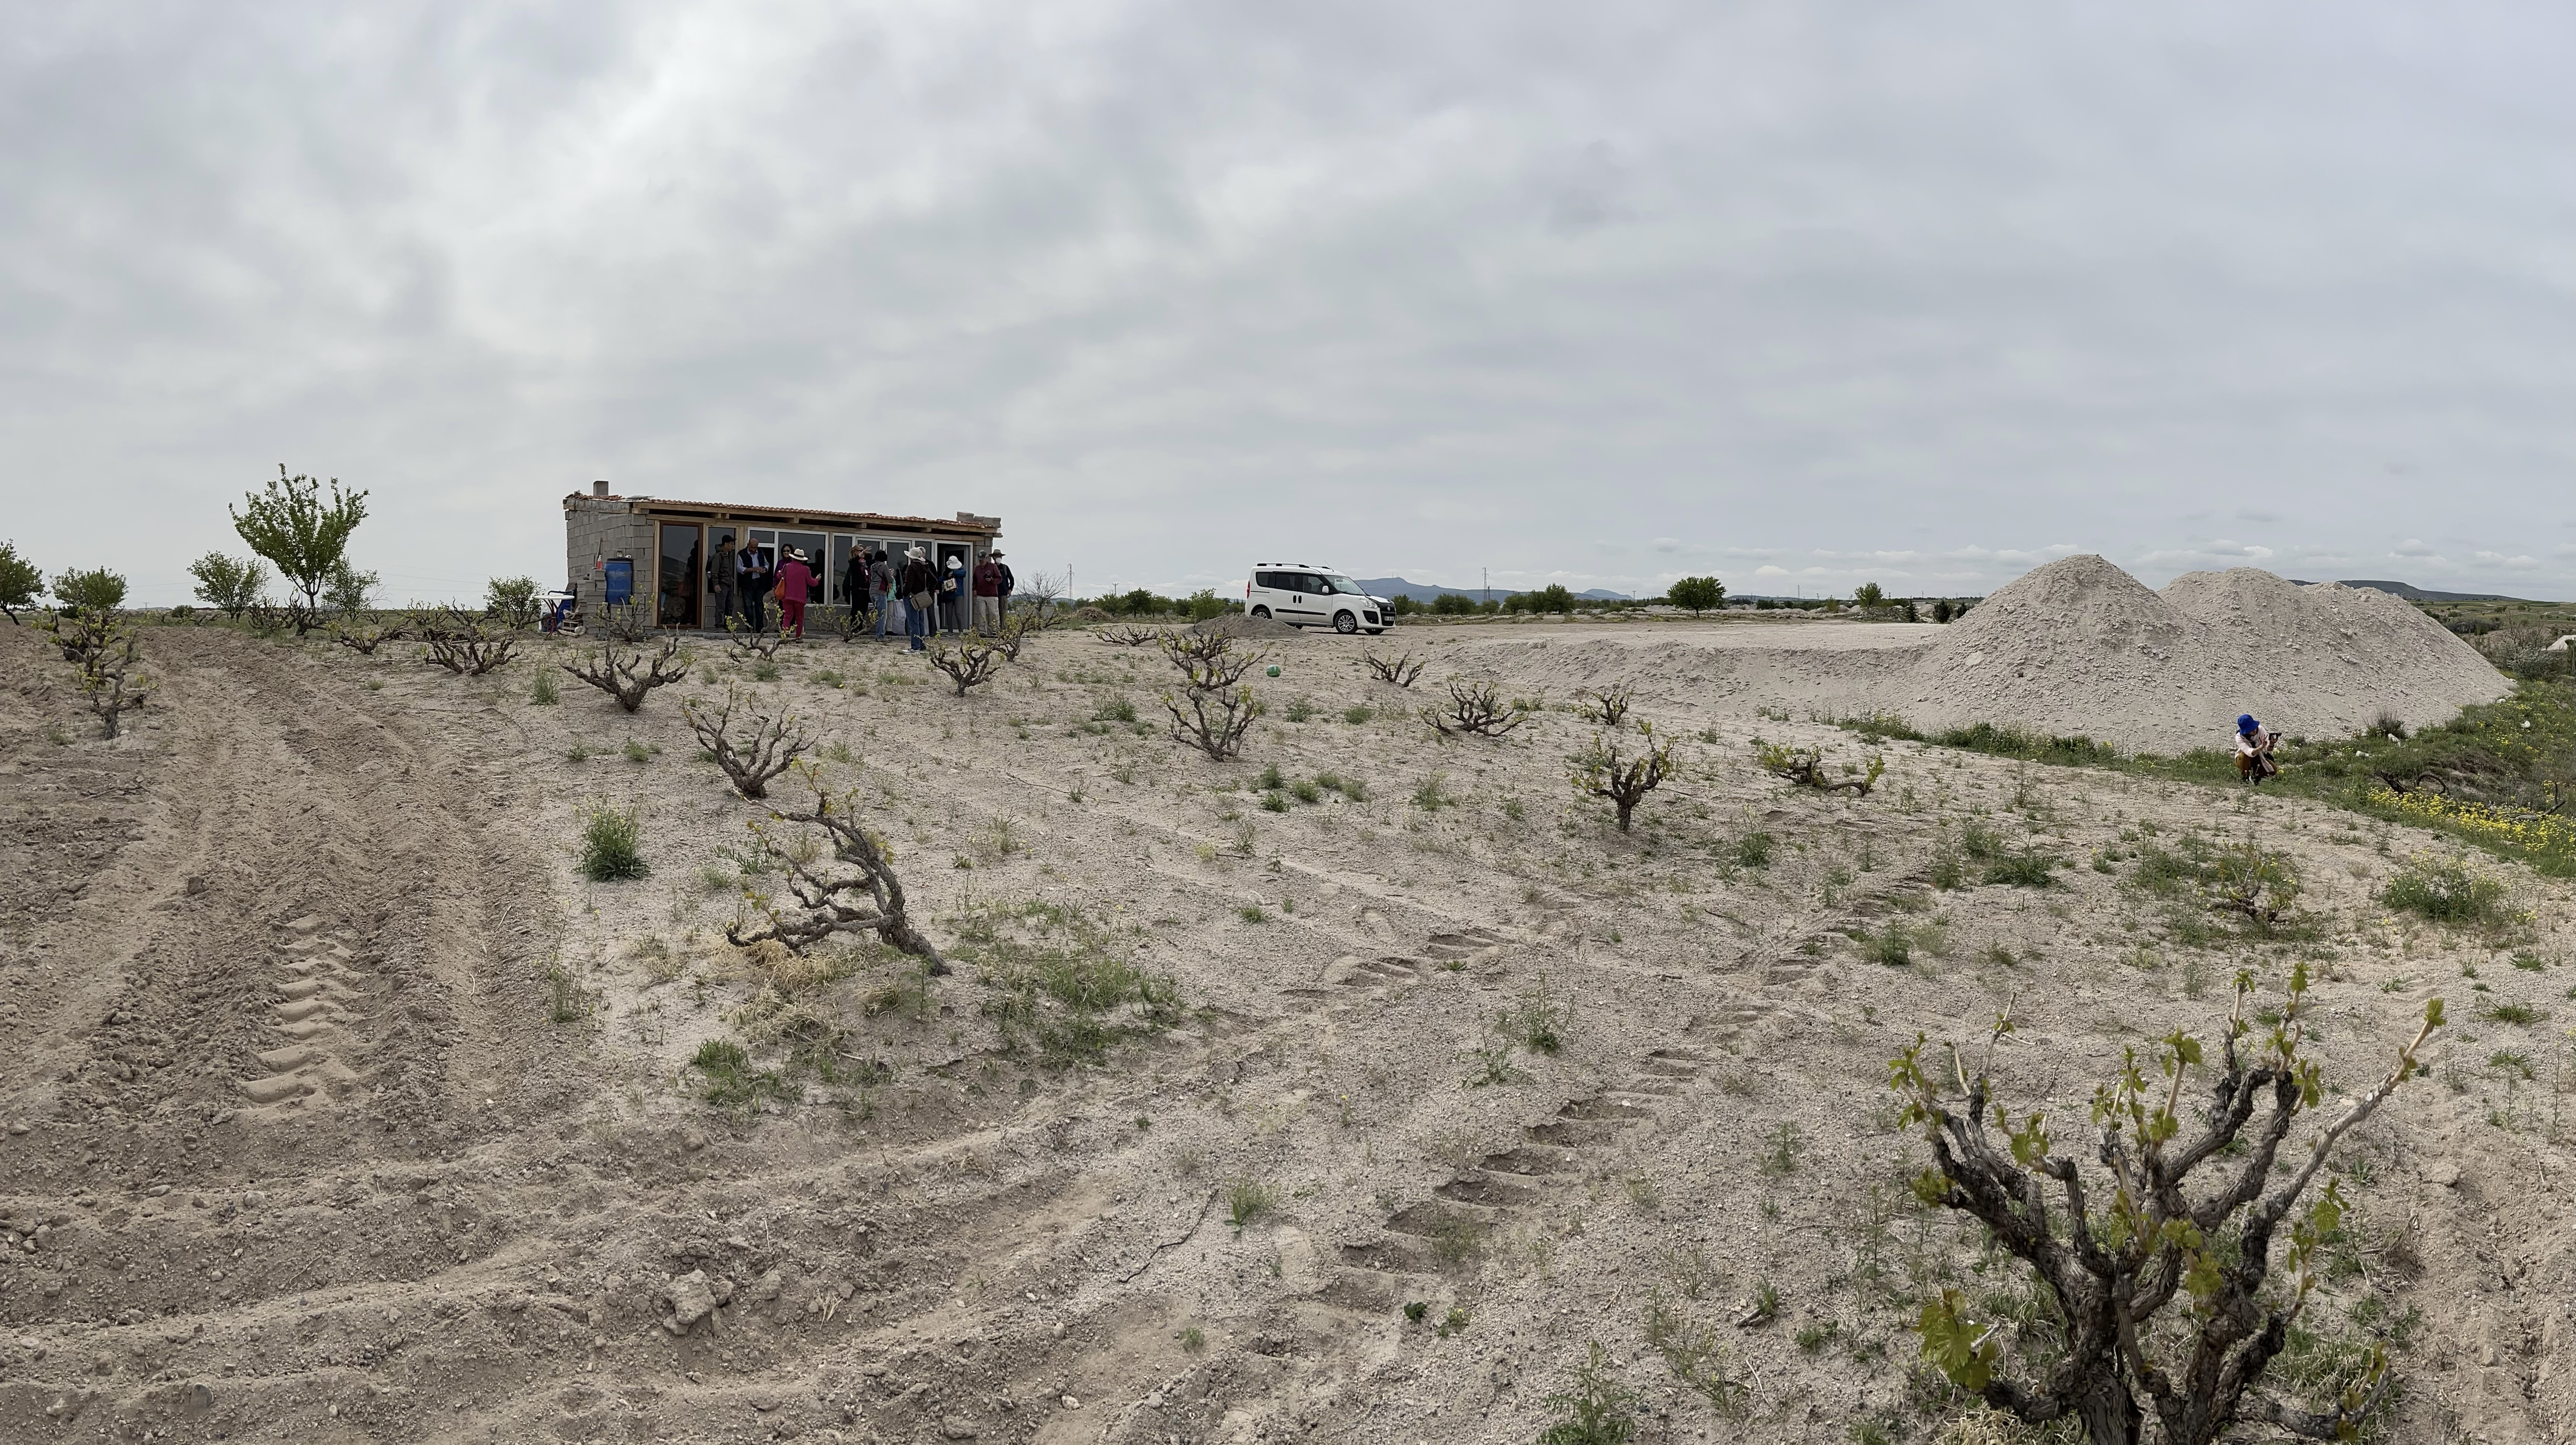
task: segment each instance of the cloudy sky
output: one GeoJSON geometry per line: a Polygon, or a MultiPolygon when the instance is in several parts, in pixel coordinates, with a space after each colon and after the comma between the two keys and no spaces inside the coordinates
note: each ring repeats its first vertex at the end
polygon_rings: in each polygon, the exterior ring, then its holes
{"type": "Polygon", "coordinates": [[[1512,3],[580,4],[8,4],[0,66],[0,421],[7,440],[0,532],[47,565],[116,565],[148,604],[186,600],[185,560],[230,545],[224,504],[284,465],[371,491],[356,553],[398,599],[471,593],[496,572],[562,577],[561,495],[606,477],[622,492],[931,514],[999,512],[1021,568],[1072,566],[1078,590],[1237,584],[1256,555],[1441,583],[1658,589],[1673,576],[1715,571],[1737,591],[1977,593],[2066,551],[2100,551],[2150,580],[2216,565],[2576,597],[2576,86],[2576,9],[2561,3],[1512,3]]]}

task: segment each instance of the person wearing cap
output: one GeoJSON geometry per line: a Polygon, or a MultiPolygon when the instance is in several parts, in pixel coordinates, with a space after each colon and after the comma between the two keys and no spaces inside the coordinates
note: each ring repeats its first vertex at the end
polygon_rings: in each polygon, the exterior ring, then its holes
{"type": "Polygon", "coordinates": [[[974,568],[972,579],[973,590],[974,628],[979,634],[992,635],[999,633],[1001,625],[1001,566],[995,554],[987,553],[974,568]]]}
{"type": "Polygon", "coordinates": [[[1007,618],[1010,598],[1016,587],[1015,577],[1010,567],[1003,561],[1004,553],[997,549],[989,554],[998,574],[998,584],[996,612],[998,618],[1007,618]]]}
{"type": "Polygon", "coordinates": [[[2266,728],[2250,714],[2243,714],[2237,719],[2236,764],[2240,776],[2247,784],[2258,786],[2264,778],[2277,775],[2279,770],[2273,755],[2278,740],[2276,734],[2266,728]]]}
{"type": "Polygon", "coordinates": [[[802,643],[805,611],[815,575],[809,560],[801,549],[789,547],[777,572],[776,589],[781,608],[780,631],[783,638],[792,627],[796,642],[802,643]]]}
{"type": "Polygon", "coordinates": [[[709,626],[721,628],[736,611],[737,545],[729,529],[722,536],[708,565],[709,626]]]}

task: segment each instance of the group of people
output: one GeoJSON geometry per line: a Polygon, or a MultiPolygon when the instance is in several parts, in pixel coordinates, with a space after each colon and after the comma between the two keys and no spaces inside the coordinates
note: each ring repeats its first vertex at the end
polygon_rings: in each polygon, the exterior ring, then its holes
{"type": "MultiPolygon", "coordinates": [[[[999,550],[988,551],[970,572],[961,556],[950,555],[943,567],[932,560],[924,544],[914,543],[895,556],[881,546],[852,553],[841,580],[840,601],[867,619],[865,628],[882,641],[899,629],[912,651],[926,650],[926,639],[935,633],[999,633],[1016,580],[999,550]]],[[[738,623],[754,632],[766,630],[771,598],[777,602],[779,631],[803,641],[806,606],[821,595],[825,585],[818,561],[799,548],[786,546],[773,565],[769,547],[722,539],[706,569],[712,618],[730,631],[738,623]]]]}

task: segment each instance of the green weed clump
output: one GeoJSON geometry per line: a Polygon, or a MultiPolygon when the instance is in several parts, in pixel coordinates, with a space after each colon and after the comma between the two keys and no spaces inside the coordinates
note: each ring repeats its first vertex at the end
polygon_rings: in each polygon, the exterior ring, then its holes
{"type": "Polygon", "coordinates": [[[1230,1225],[1239,1231],[1274,1213],[1278,1203],[1277,1189],[1268,1183],[1248,1176],[1238,1176],[1228,1185],[1228,1214],[1230,1225]]]}
{"type": "Polygon", "coordinates": [[[2472,869],[2464,861],[2419,855],[2386,886],[2379,898],[2383,904],[2395,910],[2410,912],[2436,922],[2452,924],[2490,924],[2504,921],[2508,912],[2503,882],[2472,869]]]}
{"type": "Polygon", "coordinates": [[[1774,835],[1766,831],[1754,831],[1741,836],[1734,845],[1734,861],[1740,867],[1752,870],[1766,869],[1771,864],[1775,843],[1774,835]]]}
{"type": "Polygon", "coordinates": [[[592,882],[622,881],[643,877],[650,871],[640,853],[641,833],[640,812],[635,809],[616,810],[603,805],[592,808],[584,820],[581,870],[584,876],[592,882]]]}
{"type": "Polygon", "coordinates": [[[1139,967],[1119,947],[1116,935],[1078,909],[1036,901],[1013,909],[980,909],[959,924],[956,954],[980,965],[979,981],[988,991],[979,1009],[999,1026],[1007,1052],[1033,1048],[1043,1061],[1055,1065],[1099,1063],[1118,1041],[1168,1030],[1183,1017],[1177,980],[1139,967]]]}
{"type": "Polygon", "coordinates": [[[1983,875],[1984,881],[1990,884],[2045,888],[2053,883],[2052,870],[2061,864],[2061,860],[2034,850],[2004,855],[1988,862],[1983,875]]]}
{"type": "Polygon", "coordinates": [[[1634,1413],[1643,1398],[1611,1374],[1609,1357],[1598,1341],[1590,1343],[1588,1360],[1575,1368],[1572,1385],[1545,1397],[1544,1404],[1557,1418],[1537,1436],[1538,1445],[1626,1445],[1635,1439],[1638,1428],[1634,1413]]]}
{"type": "Polygon", "coordinates": [[[750,1108],[765,1099],[794,1100],[797,1091],[776,1071],[756,1069],[746,1049],[731,1040],[711,1039],[701,1044],[690,1063],[707,1080],[706,1101],[721,1106],[750,1108]]]}

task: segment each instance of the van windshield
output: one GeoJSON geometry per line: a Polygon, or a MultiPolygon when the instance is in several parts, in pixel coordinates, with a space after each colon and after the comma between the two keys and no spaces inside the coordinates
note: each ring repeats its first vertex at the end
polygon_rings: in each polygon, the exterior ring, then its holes
{"type": "Polygon", "coordinates": [[[1335,593],[1353,595],[1365,595],[1365,589],[1356,582],[1346,577],[1334,574],[1324,574],[1323,579],[1335,593]]]}

